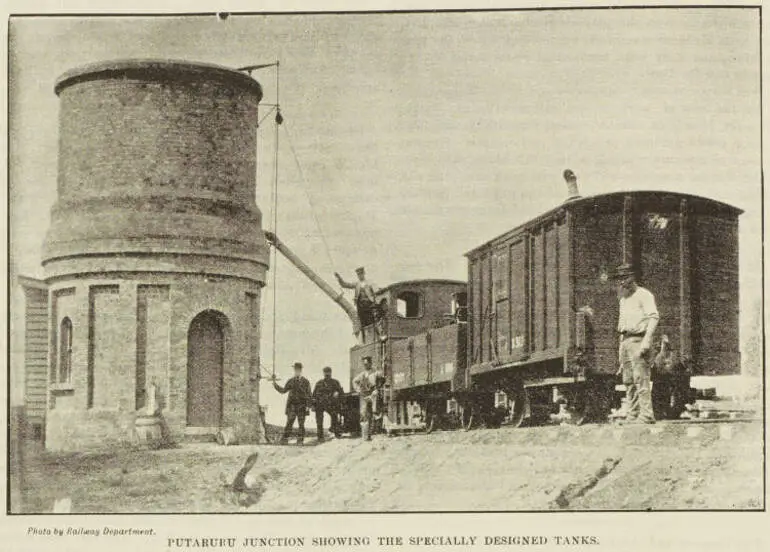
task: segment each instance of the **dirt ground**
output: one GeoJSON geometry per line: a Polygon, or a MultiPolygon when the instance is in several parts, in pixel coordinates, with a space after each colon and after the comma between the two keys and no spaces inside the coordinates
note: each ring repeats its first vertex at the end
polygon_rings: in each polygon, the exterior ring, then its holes
{"type": "Polygon", "coordinates": [[[726,424],[659,424],[653,427],[572,426],[442,432],[394,437],[379,435],[370,442],[344,438],[315,445],[314,438],[305,446],[221,446],[211,443],[185,444],[177,448],[155,451],[122,451],[99,454],[27,453],[23,506],[24,512],[50,512],[55,499],[70,497],[74,513],[262,511],[267,512],[331,511],[581,510],[762,509],[763,501],[762,425],[758,422],[726,424]],[[257,451],[257,461],[245,478],[250,492],[235,494],[228,487],[246,459],[257,451]]]}

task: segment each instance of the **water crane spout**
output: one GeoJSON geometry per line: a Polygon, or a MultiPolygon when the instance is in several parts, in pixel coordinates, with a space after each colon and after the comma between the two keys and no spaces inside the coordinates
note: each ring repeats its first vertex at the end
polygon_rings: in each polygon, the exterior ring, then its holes
{"type": "Polygon", "coordinates": [[[265,231],[265,238],[271,244],[288,260],[309,279],[344,310],[351,321],[355,335],[360,332],[360,324],[356,309],[350,302],[346,300],[342,292],[338,292],[328,284],[290,250],[273,232],[265,231]]]}

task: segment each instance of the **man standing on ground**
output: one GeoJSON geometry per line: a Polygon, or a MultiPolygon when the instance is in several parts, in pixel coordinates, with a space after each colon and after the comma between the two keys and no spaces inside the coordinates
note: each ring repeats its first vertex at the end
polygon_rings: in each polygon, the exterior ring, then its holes
{"type": "Polygon", "coordinates": [[[304,425],[305,419],[309,412],[309,408],[312,400],[310,384],[308,380],[302,376],[303,365],[299,362],[295,362],[293,366],[294,372],[294,377],[289,380],[284,387],[279,386],[273,378],[273,386],[280,394],[288,393],[286,408],[287,421],[280,444],[286,444],[296,418],[298,425],[298,434],[297,445],[302,445],[304,441],[305,429],[304,425]]]}
{"type": "Polygon", "coordinates": [[[371,356],[363,358],[364,370],[354,378],[352,383],[355,390],[359,395],[361,428],[363,440],[371,440],[371,433],[373,416],[378,409],[378,388],[381,382],[380,374],[373,369],[371,356]]]}
{"type": "Polygon", "coordinates": [[[328,412],[331,419],[331,430],[335,437],[339,438],[340,434],[338,414],[338,398],[345,392],[338,380],[332,378],[332,368],[327,366],[323,370],[323,378],[316,383],[312,395],[315,411],[318,442],[323,442],[323,418],[324,412],[328,412]]]}
{"type": "Polygon", "coordinates": [[[618,331],[620,335],[619,354],[620,367],[618,372],[621,376],[626,389],[627,409],[626,421],[630,423],[638,422],[651,424],[655,422],[651,398],[651,351],[652,339],[659,320],[659,315],[653,294],[636,283],[635,275],[632,265],[624,264],[617,268],[616,275],[619,288],[619,312],[618,331]]]}

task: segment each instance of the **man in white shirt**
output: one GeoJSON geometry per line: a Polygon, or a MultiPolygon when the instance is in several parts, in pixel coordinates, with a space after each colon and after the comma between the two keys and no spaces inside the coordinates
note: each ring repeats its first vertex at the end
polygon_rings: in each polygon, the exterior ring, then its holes
{"type": "Polygon", "coordinates": [[[626,422],[655,423],[651,398],[651,366],[650,357],[652,338],[659,321],[659,315],[653,294],[636,283],[634,270],[631,265],[625,264],[617,268],[615,276],[618,282],[619,300],[619,319],[617,328],[620,335],[619,353],[620,373],[626,389],[627,407],[626,422]]]}
{"type": "MultiPolygon", "coordinates": [[[[335,276],[339,284],[342,288],[355,290],[354,298],[361,329],[361,339],[365,328],[375,323],[376,297],[376,286],[367,280],[364,267],[360,267],[356,269],[357,281],[352,283],[345,281],[339,273],[335,272],[335,276]]],[[[378,334],[380,329],[375,328],[378,334]]]]}
{"type": "Polygon", "coordinates": [[[371,440],[372,419],[379,406],[377,402],[378,398],[378,393],[382,380],[382,373],[374,370],[371,357],[363,358],[364,370],[354,378],[352,385],[355,391],[359,394],[360,408],[360,417],[362,436],[363,440],[371,440]]]}

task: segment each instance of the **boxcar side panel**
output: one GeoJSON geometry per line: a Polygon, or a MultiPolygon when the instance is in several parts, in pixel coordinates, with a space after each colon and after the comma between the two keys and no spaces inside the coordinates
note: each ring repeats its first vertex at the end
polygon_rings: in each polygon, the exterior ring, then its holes
{"type": "Polygon", "coordinates": [[[693,321],[696,373],[704,375],[727,375],[740,373],[738,247],[738,227],[737,218],[699,214],[694,217],[693,254],[697,262],[693,263],[694,271],[693,294],[696,306],[693,321]]]}
{"type": "Polygon", "coordinates": [[[510,246],[510,267],[511,273],[510,282],[511,286],[510,295],[510,329],[510,344],[513,360],[521,360],[527,355],[529,348],[529,272],[527,260],[528,246],[528,236],[524,235],[513,241],[510,246]]]}
{"type": "Polygon", "coordinates": [[[557,257],[558,261],[558,287],[557,298],[559,306],[558,310],[559,324],[558,342],[560,347],[568,347],[572,344],[571,323],[575,316],[572,301],[571,268],[572,259],[571,252],[571,239],[568,219],[565,218],[559,225],[557,257]]]}
{"type": "Polygon", "coordinates": [[[603,373],[614,373],[617,369],[617,351],[618,345],[617,332],[618,300],[615,286],[610,279],[613,269],[623,262],[623,215],[618,209],[599,211],[589,207],[580,210],[576,215],[574,230],[575,259],[573,264],[574,278],[574,299],[576,308],[589,307],[593,313],[590,322],[593,328],[593,344],[595,348],[596,371],[603,373]]]}
{"type": "Polygon", "coordinates": [[[510,286],[509,282],[510,272],[510,266],[509,249],[506,243],[497,247],[494,253],[492,265],[493,275],[494,319],[494,357],[500,359],[508,358],[510,352],[510,330],[509,297],[510,286]]]}
{"type": "Polygon", "coordinates": [[[510,356],[510,323],[509,302],[507,299],[502,301],[498,301],[495,311],[496,325],[496,336],[495,349],[496,357],[500,360],[508,359],[510,356]]]}
{"type": "Polygon", "coordinates": [[[545,316],[546,312],[546,280],[545,235],[541,228],[537,232],[533,233],[531,261],[533,265],[533,283],[534,300],[532,305],[533,311],[533,338],[534,352],[543,351],[546,347],[546,325],[547,321],[545,316]]]}
{"type": "Polygon", "coordinates": [[[485,254],[481,260],[481,286],[480,290],[481,302],[481,331],[482,341],[480,353],[480,357],[481,361],[488,361],[492,360],[492,345],[491,341],[492,333],[492,318],[491,271],[491,262],[489,254],[485,254]]]}
{"type": "Polygon", "coordinates": [[[570,296],[571,290],[569,256],[570,236],[566,218],[559,217],[534,230],[529,253],[531,281],[529,289],[533,299],[530,303],[530,326],[532,353],[554,357],[559,356],[569,345],[569,326],[566,319],[570,314],[570,296]]]}
{"type": "Polygon", "coordinates": [[[639,254],[640,262],[640,285],[650,290],[655,297],[660,317],[653,346],[657,347],[663,334],[667,336],[674,351],[680,351],[681,292],[680,294],[681,263],[679,214],[672,210],[657,209],[655,205],[640,205],[640,211],[638,215],[639,254]]]}
{"type": "Polygon", "coordinates": [[[545,231],[546,238],[545,243],[545,261],[544,272],[546,296],[545,309],[545,335],[544,340],[546,349],[555,349],[559,347],[560,320],[559,315],[559,259],[558,255],[559,241],[559,226],[555,224],[548,225],[545,231]]]}

